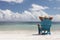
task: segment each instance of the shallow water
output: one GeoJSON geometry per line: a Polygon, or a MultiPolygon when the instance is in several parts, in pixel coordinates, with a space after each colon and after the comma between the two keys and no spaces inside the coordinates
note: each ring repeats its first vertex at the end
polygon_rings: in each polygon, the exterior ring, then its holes
{"type": "MultiPolygon", "coordinates": [[[[0,22],[0,29],[1,31],[10,30],[37,30],[37,23],[3,23],[1,24],[0,22]]],[[[60,24],[59,23],[57,24],[52,24],[51,29],[52,30],[60,30],[60,24]]]]}

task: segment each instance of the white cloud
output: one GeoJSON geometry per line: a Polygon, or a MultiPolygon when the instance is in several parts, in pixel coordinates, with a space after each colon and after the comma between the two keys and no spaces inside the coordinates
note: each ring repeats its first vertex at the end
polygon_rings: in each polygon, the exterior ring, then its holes
{"type": "Polygon", "coordinates": [[[49,7],[45,6],[41,6],[36,4],[32,4],[33,9],[31,10],[39,10],[44,9],[42,10],[46,9],[49,9],[49,7]]]}
{"type": "Polygon", "coordinates": [[[18,3],[22,3],[24,1],[22,0],[0,0],[1,1],[12,2],[18,3]]]}
{"type": "Polygon", "coordinates": [[[60,7],[55,7],[52,9],[55,9],[59,10],[60,8],[60,7]]]}
{"type": "Polygon", "coordinates": [[[0,10],[0,18],[1,20],[0,21],[40,21],[38,17],[41,16],[49,15],[43,11],[41,10],[46,8],[38,5],[32,4],[33,5],[32,8],[29,9],[29,11],[27,11],[26,10],[22,13],[15,12],[17,13],[15,13],[10,10],[6,9],[8,10],[0,10]],[[35,10],[35,7],[36,7],[37,10],[35,10]],[[34,10],[32,10],[33,8],[34,10]]]}
{"type": "Polygon", "coordinates": [[[48,7],[44,7],[36,4],[32,4],[32,8],[28,9],[32,12],[30,13],[33,13],[33,15],[40,16],[48,16],[48,14],[42,10],[48,9],[48,7]]]}
{"type": "Polygon", "coordinates": [[[0,10],[0,18],[1,20],[0,21],[29,21],[31,17],[31,14],[27,11],[21,14],[19,13],[15,13],[9,10],[0,10]]]}
{"type": "MultiPolygon", "coordinates": [[[[37,7],[37,5],[33,6],[31,6],[33,7],[29,9],[29,11],[26,10],[22,13],[15,12],[17,13],[15,13],[10,10],[6,9],[8,10],[0,10],[0,21],[40,21],[39,18],[39,16],[50,16],[41,9],[38,9],[41,7],[37,7]],[[35,9],[35,6],[37,10],[33,10],[31,9],[35,9]]],[[[60,15],[50,15],[53,16],[53,21],[60,21],[60,15]]]]}
{"type": "Polygon", "coordinates": [[[60,1],[60,0],[56,0],[56,1],[60,1]]]}
{"type": "Polygon", "coordinates": [[[58,22],[60,22],[60,14],[55,14],[57,15],[50,15],[53,16],[53,21],[58,22]]]}
{"type": "Polygon", "coordinates": [[[40,21],[38,17],[42,15],[41,14],[45,15],[45,14],[42,10],[41,13],[36,11],[34,12],[35,11],[28,12],[30,11],[25,11],[21,14],[19,13],[15,13],[9,10],[0,10],[0,21],[40,21]]]}

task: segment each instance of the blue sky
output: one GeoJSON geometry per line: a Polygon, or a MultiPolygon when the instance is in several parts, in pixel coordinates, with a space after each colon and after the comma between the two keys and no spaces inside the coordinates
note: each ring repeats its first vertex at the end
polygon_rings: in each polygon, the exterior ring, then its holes
{"type": "MultiPolygon", "coordinates": [[[[10,0],[1,0],[0,3],[0,10],[9,10],[15,13],[18,12],[20,14],[25,13],[23,12],[27,10],[28,12],[31,7],[32,9],[32,4],[35,4],[43,7],[47,7],[49,8],[42,10],[45,12],[50,15],[57,15],[55,14],[60,15],[60,0],[21,0],[23,1],[19,0],[12,0],[14,1],[10,0]]],[[[6,14],[7,14],[7,13],[6,12],[6,14]]]]}
{"type": "Polygon", "coordinates": [[[4,10],[8,9],[14,12],[23,12],[25,10],[29,10],[27,9],[31,8],[31,6],[33,3],[36,4],[49,7],[49,9],[43,10],[50,14],[58,14],[56,13],[60,14],[60,9],[58,9],[60,6],[60,1],[56,0],[50,0],[52,1],[48,0],[25,0],[21,3],[17,3],[11,2],[10,3],[5,1],[0,1],[0,9],[4,10]],[[53,8],[57,7],[56,8],[56,9],[53,8]]]}

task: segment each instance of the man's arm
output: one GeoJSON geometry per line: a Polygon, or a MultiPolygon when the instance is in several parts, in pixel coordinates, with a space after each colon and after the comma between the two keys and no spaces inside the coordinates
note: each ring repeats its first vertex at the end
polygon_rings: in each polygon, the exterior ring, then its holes
{"type": "Polygon", "coordinates": [[[39,17],[39,18],[42,22],[43,18],[43,17],[39,17]]]}
{"type": "Polygon", "coordinates": [[[54,18],[52,17],[48,18],[51,20],[54,18]]]}

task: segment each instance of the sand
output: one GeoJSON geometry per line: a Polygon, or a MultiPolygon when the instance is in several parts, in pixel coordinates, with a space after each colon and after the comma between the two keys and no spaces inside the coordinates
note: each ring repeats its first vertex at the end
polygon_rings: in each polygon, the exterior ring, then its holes
{"type": "Polygon", "coordinates": [[[37,35],[37,31],[33,31],[25,30],[16,30],[12,31],[0,31],[0,40],[60,40],[60,31],[53,31],[52,30],[51,35],[37,35]]]}

